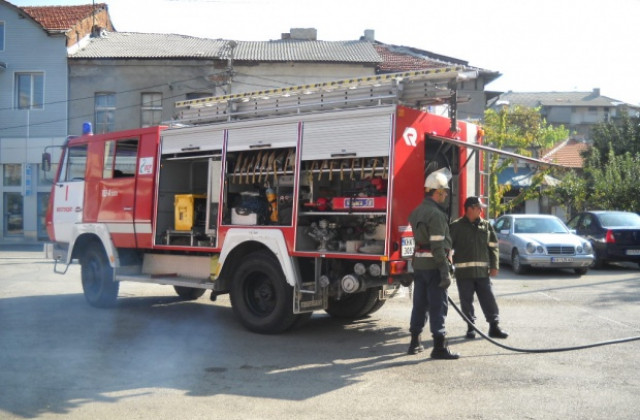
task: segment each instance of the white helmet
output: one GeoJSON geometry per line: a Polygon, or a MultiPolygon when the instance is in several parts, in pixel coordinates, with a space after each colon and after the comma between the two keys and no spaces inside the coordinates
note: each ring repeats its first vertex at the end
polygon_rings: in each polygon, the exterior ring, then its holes
{"type": "Polygon", "coordinates": [[[448,168],[443,168],[429,174],[426,178],[424,186],[427,189],[450,189],[448,184],[452,176],[452,175],[448,168]]]}

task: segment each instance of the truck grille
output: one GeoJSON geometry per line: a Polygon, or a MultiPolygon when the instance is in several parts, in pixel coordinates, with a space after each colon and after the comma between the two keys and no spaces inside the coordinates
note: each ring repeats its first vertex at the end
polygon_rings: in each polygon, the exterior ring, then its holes
{"type": "Polygon", "coordinates": [[[549,255],[574,255],[575,253],[575,248],[572,246],[547,246],[547,251],[549,255]]]}

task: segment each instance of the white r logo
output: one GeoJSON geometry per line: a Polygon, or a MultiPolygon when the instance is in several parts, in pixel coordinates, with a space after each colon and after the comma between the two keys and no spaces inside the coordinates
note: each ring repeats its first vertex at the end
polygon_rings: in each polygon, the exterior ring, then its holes
{"type": "Polygon", "coordinates": [[[415,128],[411,127],[407,127],[404,132],[403,134],[403,138],[405,142],[408,146],[416,147],[417,136],[417,132],[415,128]]]}

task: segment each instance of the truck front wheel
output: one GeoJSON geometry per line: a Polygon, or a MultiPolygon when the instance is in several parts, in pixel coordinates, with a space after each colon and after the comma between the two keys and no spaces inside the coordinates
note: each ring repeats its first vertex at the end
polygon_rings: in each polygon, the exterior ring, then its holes
{"type": "Polygon", "coordinates": [[[279,263],[271,254],[262,251],[253,253],[245,257],[243,262],[236,270],[230,292],[232,308],[245,328],[254,332],[267,334],[280,333],[290,328],[297,319],[293,312],[293,288],[287,283],[279,263]]]}
{"type": "Polygon", "coordinates": [[[82,285],[85,298],[90,305],[101,308],[111,307],[115,305],[119,289],[119,283],[114,281],[114,277],[113,268],[109,265],[106,254],[102,246],[97,244],[91,244],[81,257],[81,273],[82,285]]]}

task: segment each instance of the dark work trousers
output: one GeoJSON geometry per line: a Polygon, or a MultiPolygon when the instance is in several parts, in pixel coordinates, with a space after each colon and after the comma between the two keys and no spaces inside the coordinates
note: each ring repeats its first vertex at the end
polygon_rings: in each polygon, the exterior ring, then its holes
{"type": "Polygon", "coordinates": [[[423,329],[428,318],[432,335],[445,335],[445,321],[448,309],[447,290],[438,286],[440,282],[440,274],[438,269],[431,270],[414,270],[414,277],[413,304],[410,323],[410,332],[413,334],[420,334],[423,329]]]}
{"type": "Polygon", "coordinates": [[[456,279],[462,311],[468,319],[474,322],[476,318],[475,316],[473,303],[474,299],[474,293],[477,294],[480,305],[485,317],[486,321],[490,323],[499,321],[499,309],[494,294],[493,294],[491,281],[489,277],[473,278],[456,279]]]}

